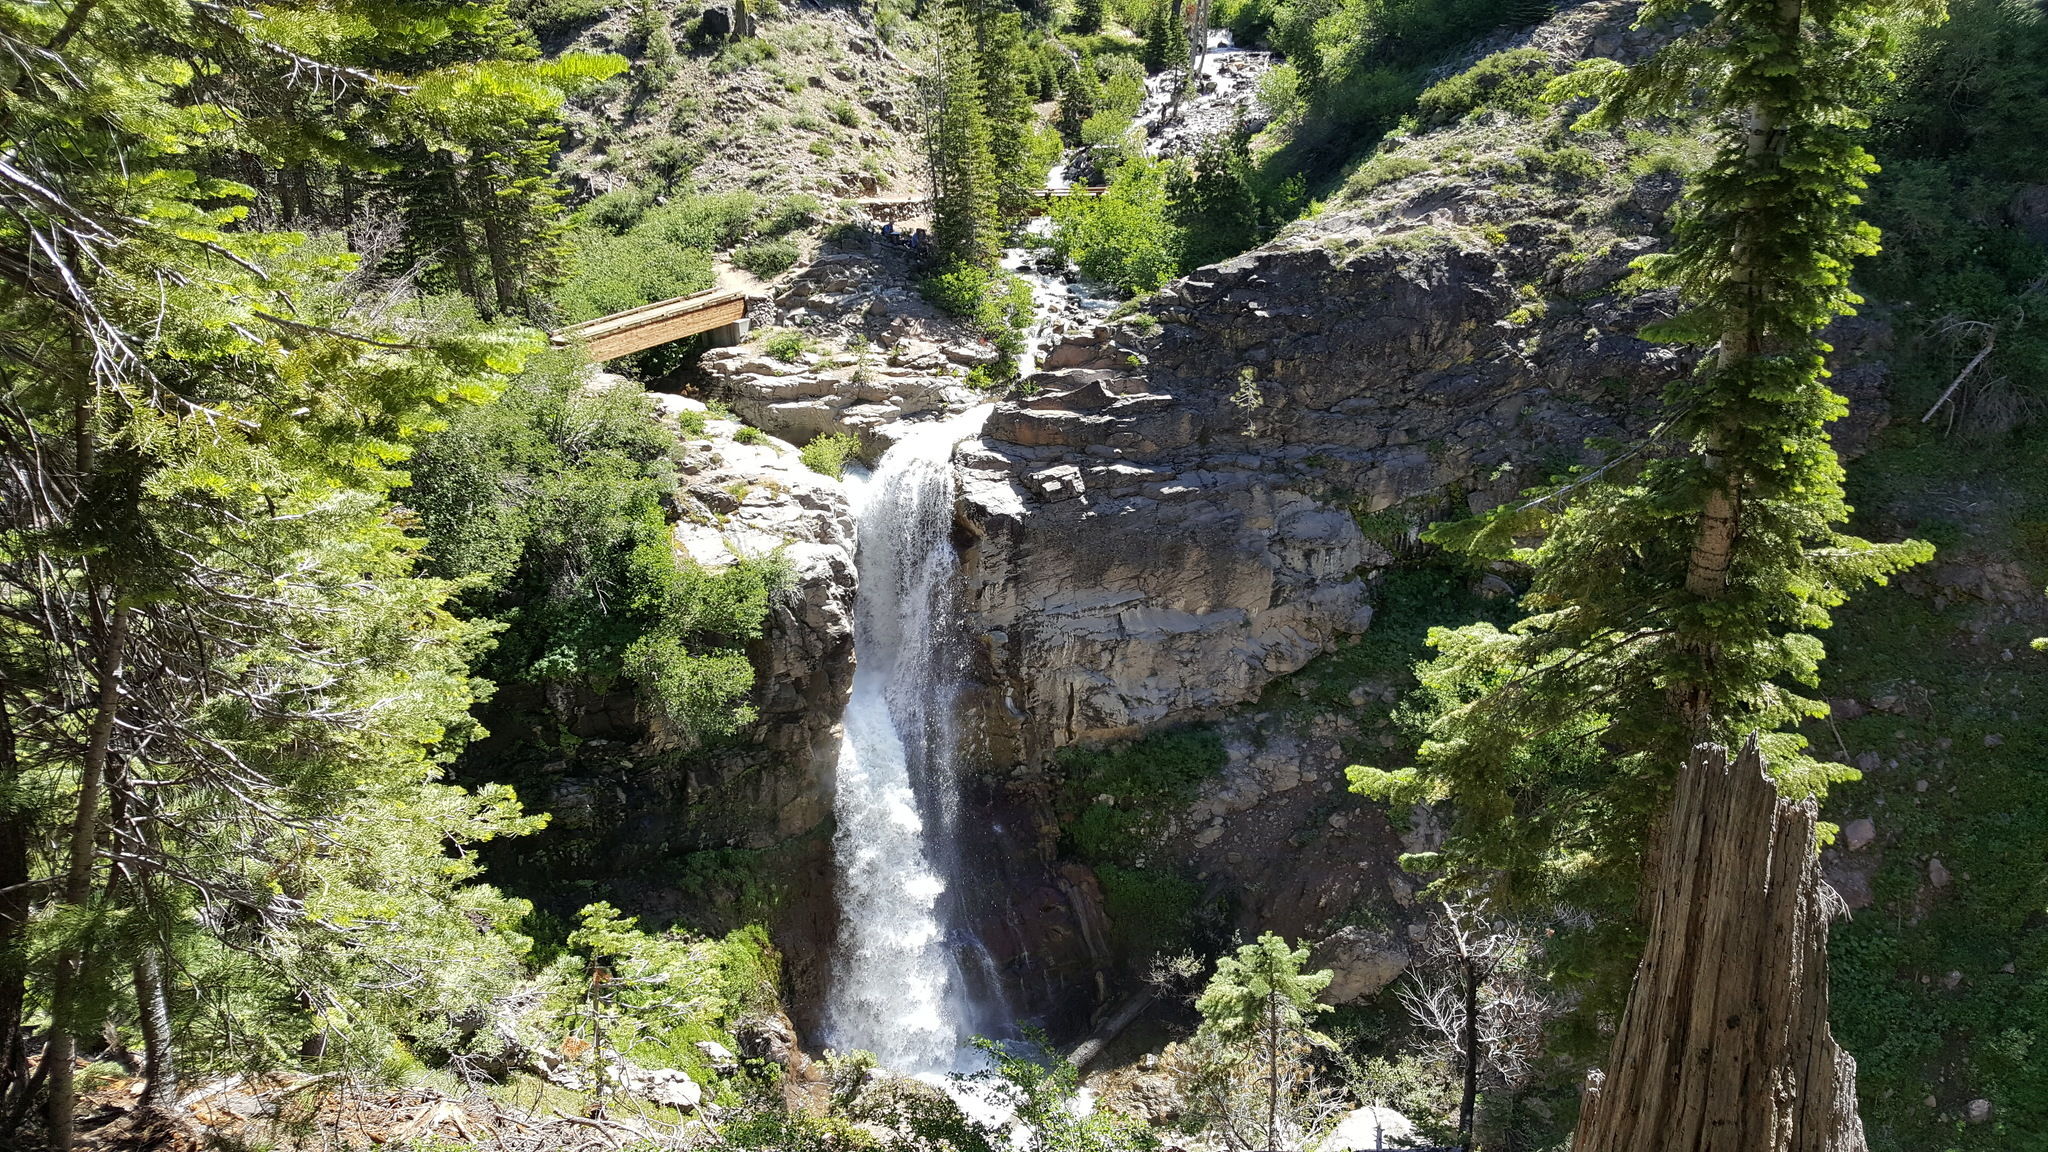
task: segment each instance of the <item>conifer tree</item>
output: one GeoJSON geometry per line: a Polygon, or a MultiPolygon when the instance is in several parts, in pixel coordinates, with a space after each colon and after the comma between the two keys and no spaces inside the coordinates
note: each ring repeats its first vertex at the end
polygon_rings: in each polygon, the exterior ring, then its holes
{"type": "MultiPolygon", "coordinates": [[[[1705,105],[1718,144],[1670,253],[1642,260],[1644,275],[1680,288],[1683,311],[1648,334],[1713,347],[1693,376],[1670,389],[1664,426],[1642,455],[1471,521],[1435,528],[1431,538],[1478,555],[1513,557],[1533,567],[1525,621],[1505,631],[1481,624],[1432,634],[1439,656],[1418,670],[1430,719],[1417,767],[1393,772],[1353,769],[1354,785],[1380,796],[1453,801],[1457,831],[1439,863],[1453,885],[1493,888],[1509,898],[1606,907],[1612,937],[1596,967],[1619,979],[1634,951],[1625,945],[1646,845],[1688,749],[1707,740],[1731,747],[1757,732],[1783,791],[1807,796],[1854,772],[1810,757],[1792,725],[1826,710],[1805,695],[1824,653],[1817,634],[1851,590],[1929,557],[1924,543],[1874,544],[1846,533],[1841,468],[1825,429],[1845,404],[1826,384],[1824,327],[1859,302],[1848,284],[1852,261],[1875,250],[1875,231],[1857,218],[1858,194],[1873,163],[1855,140],[1865,121],[1856,106],[1882,74],[1902,17],[1929,11],[1884,0],[1720,0],[1710,19],[1634,69],[1584,72],[1604,97],[1594,120],[1613,126],[1629,115],[1686,115],[1705,105]]],[[[1675,0],[1646,5],[1643,22],[1672,20],[1688,10],[1675,0]]]]}
{"type": "Polygon", "coordinates": [[[1185,272],[1244,252],[1256,243],[1261,231],[1261,206],[1253,184],[1254,174],[1249,148],[1250,133],[1241,122],[1231,132],[1206,138],[1191,159],[1174,167],[1168,181],[1169,217],[1181,232],[1180,268],[1185,272]]]}
{"type": "Polygon", "coordinates": [[[986,0],[970,0],[969,17],[974,29],[977,63],[977,76],[988,133],[990,162],[995,183],[997,214],[1004,219],[1016,217],[1028,207],[1028,197],[1041,181],[1028,170],[1033,119],[1030,97],[1026,87],[1022,14],[1009,6],[986,0]]]}
{"type": "Polygon", "coordinates": [[[1095,71],[1095,63],[1092,54],[1084,53],[1076,60],[1065,64],[1058,75],[1057,127],[1063,142],[1070,148],[1081,144],[1082,125],[1095,113],[1099,86],[1095,71]]]}
{"type": "Polygon", "coordinates": [[[1093,34],[1102,31],[1105,22],[1106,10],[1106,0],[1081,0],[1077,8],[1074,27],[1076,31],[1085,34],[1093,34]]]}
{"type": "Polygon", "coordinates": [[[985,108],[976,42],[969,21],[951,4],[940,15],[934,69],[927,83],[930,114],[926,132],[926,158],[933,199],[933,236],[936,259],[941,266],[992,267],[1000,246],[996,171],[990,148],[990,130],[985,108]]]}
{"type": "Polygon", "coordinates": [[[1263,1148],[1281,1149],[1281,1109],[1283,1105],[1283,1067],[1298,1042],[1324,1043],[1324,1039],[1308,1025],[1314,1017],[1331,1010],[1315,998],[1333,979],[1332,971],[1302,972],[1310,950],[1290,947],[1284,939],[1269,932],[1218,961],[1215,974],[1196,1002],[1205,1027],[1224,1042],[1240,1046],[1259,1068],[1264,1085],[1263,1148]]]}
{"type": "MultiPolygon", "coordinates": [[[[375,849],[383,866],[408,868],[409,1007],[434,1013],[450,1002],[426,991],[487,987],[472,960],[504,970],[521,907],[480,889],[464,894],[442,847],[519,828],[508,796],[473,803],[432,783],[438,746],[468,725],[467,654],[480,635],[445,609],[454,585],[412,575],[413,544],[386,496],[412,439],[448,402],[488,397],[531,345],[532,334],[385,317],[360,309],[354,261],[337,242],[250,228],[252,187],[212,177],[205,168],[283,116],[349,89],[422,105],[484,85],[518,85],[545,102],[532,76],[467,66],[425,72],[403,83],[293,48],[307,28],[358,28],[333,12],[105,0],[60,11],[16,7],[0,30],[10,73],[0,245],[0,469],[0,801],[29,824],[30,854],[0,843],[37,906],[0,920],[0,949],[30,958],[34,1003],[49,1019],[42,1062],[52,1143],[70,1146],[73,1056],[110,1015],[138,1021],[147,1043],[145,1106],[175,1107],[179,1029],[191,1027],[170,974],[260,964],[269,988],[342,1010],[352,990],[322,986],[322,977],[374,954],[377,983],[391,983],[390,912],[372,913],[342,868],[317,869],[325,853],[375,849]],[[225,74],[199,78],[193,59],[214,60],[225,74]]],[[[19,1040],[20,972],[10,971],[0,1035],[19,1040]]],[[[2,1085],[11,1104],[25,1098],[18,1078],[2,1085]]]]}
{"type": "Polygon", "coordinates": [[[1191,45],[1185,20],[1178,0],[1156,0],[1148,13],[1142,57],[1146,71],[1153,74],[1188,67],[1191,57],[1191,45]]]}

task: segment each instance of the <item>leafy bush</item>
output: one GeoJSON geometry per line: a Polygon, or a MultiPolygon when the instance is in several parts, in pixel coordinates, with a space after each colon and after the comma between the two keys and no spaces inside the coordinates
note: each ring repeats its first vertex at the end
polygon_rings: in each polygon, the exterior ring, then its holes
{"type": "Polygon", "coordinates": [[[795,363],[812,348],[813,342],[808,335],[793,329],[780,329],[769,333],[762,340],[763,351],[772,358],[788,363],[795,363]]]}
{"type": "Polygon", "coordinates": [[[732,262],[737,266],[763,279],[772,279],[794,266],[800,254],[800,248],[794,240],[783,237],[755,241],[738,247],[733,251],[732,262]]]}
{"type": "Polygon", "coordinates": [[[1103,864],[1094,868],[1103,890],[1105,912],[1111,922],[1113,935],[1127,955],[1137,956],[1172,951],[1183,943],[1191,930],[1201,890],[1197,883],[1164,870],[1132,868],[1103,864]]]}
{"type": "Polygon", "coordinates": [[[757,446],[769,444],[769,438],[765,433],[756,427],[743,425],[734,433],[734,438],[738,443],[757,446]]]}
{"type": "Polygon", "coordinates": [[[576,219],[615,234],[622,234],[639,223],[653,203],[653,194],[644,187],[637,185],[605,192],[594,198],[579,210],[576,219]]]}
{"type": "Polygon", "coordinates": [[[609,0],[516,0],[507,7],[510,14],[542,37],[550,37],[567,32],[575,26],[594,20],[603,15],[612,5],[609,0]]]}
{"type": "Polygon", "coordinates": [[[759,231],[762,235],[775,237],[816,224],[824,207],[816,196],[806,193],[797,193],[783,198],[763,213],[760,220],[759,231]]]}
{"type": "Polygon", "coordinates": [[[745,1016],[773,1008],[781,961],[763,929],[750,924],[716,939],[678,929],[650,933],[608,903],[599,902],[580,909],[578,927],[566,937],[570,956],[553,964],[553,994],[542,1018],[543,1039],[549,1048],[559,1044],[559,1032],[577,1033],[601,1017],[606,1044],[642,1066],[679,1068],[704,1085],[718,1079],[697,1044],[708,1040],[733,1047],[733,1028],[745,1016]],[[604,970],[603,995],[589,998],[589,971],[604,970]]]}
{"type": "Polygon", "coordinates": [[[848,99],[843,97],[833,102],[829,109],[830,114],[834,120],[845,127],[852,128],[858,127],[860,121],[858,112],[854,104],[848,99]]]}
{"type": "Polygon", "coordinates": [[[1021,349],[1023,333],[1031,318],[1032,297],[1029,285],[1019,277],[961,263],[942,270],[922,280],[920,287],[926,298],[950,314],[969,321],[990,337],[998,349],[1013,357],[1021,349]]]}
{"type": "Polygon", "coordinates": [[[800,454],[803,463],[813,471],[836,478],[842,478],[846,461],[858,455],[859,438],[849,433],[821,433],[802,448],[800,454]]]}
{"type": "Polygon", "coordinates": [[[1569,145],[1552,149],[1529,146],[1517,150],[1517,158],[1526,164],[1531,175],[1543,176],[1568,189],[1596,183],[1606,176],[1607,168],[1592,153],[1581,147],[1569,145]]]}
{"type": "Polygon", "coordinates": [[[1085,275],[1130,295],[1155,290],[1175,274],[1180,243],[1179,229],[1170,221],[1166,179],[1170,163],[1132,157],[1111,174],[1108,191],[1100,197],[1068,197],[1056,201],[1052,208],[1054,249],[1076,264],[1085,275]]]}
{"type": "Polygon", "coordinates": [[[716,282],[709,251],[652,241],[638,228],[622,236],[591,228],[572,230],[568,239],[567,277],[555,294],[556,304],[564,318],[572,322],[587,320],[664,299],[708,289],[716,282]]]}
{"type": "Polygon", "coordinates": [[[1423,128],[1449,124],[1479,111],[1497,110],[1519,117],[1534,116],[1544,108],[1543,92],[1560,70],[1545,51],[1535,48],[1522,48],[1499,52],[1484,58],[1468,70],[1429,87],[1416,98],[1417,120],[1423,128]]]}

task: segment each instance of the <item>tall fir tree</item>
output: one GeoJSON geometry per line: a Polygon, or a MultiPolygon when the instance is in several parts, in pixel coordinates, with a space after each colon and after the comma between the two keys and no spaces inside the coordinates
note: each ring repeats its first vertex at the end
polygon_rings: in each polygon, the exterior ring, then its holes
{"type": "Polygon", "coordinates": [[[1029,196],[1041,182],[1039,175],[1029,172],[1031,135],[1035,125],[1030,95],[1025,83],[1028,78],[1022,14],[1011,6],[991,0],[968,0],[969,21],[973,25],[977,60],[977,76],[988,133],[990,162],[996,189],[996,207],[999,218],[1008,219],[1021,215],[1029,205],[1029,196]]]}
{"type": "Polygon", "coordinates": [[[941,10],[933,71],[927,79],[929,116],[925,136],[926,160],[933,200],[933,236],[935,257],[942,267],[992,268],[1000,247],[1000,223],[997,211],[997,172],[991,152],[991,136],[981,82],[981,63],[971,22],[958,8],[950,5],[941,10]]]}
{"type": "MultiPolygon", "coordinates": [[[[1667,393],[1665,422],[1632,471],[1630,459],[1479,518],[1434,529],[1430,538],[1475,555],[1516,559],[1532,568],[1526,620],[1505,631],[1482,624],[1432,633],[1438,657],[1418,670],[1430,719],[1416,766],[1396,771],[1353,769],[1354,786],[1385,798],[1452,801],[1456,831],[1438,862],[1451,882],[1521,900],[1606,908],[1607,939],[1580,966],[1606,976],[1607,1004],[1632,960],[1633,906],[1653,828],[1664,813],[1672,778],[1693,745],[1710,740],[1731,747],[1758,732],[1784,792],[1810,796],[1854,771],[1813,758],[1792,726],[1827,709],[1804,694],[1824,655],[1818,633],[1851,590],[1930,557],[1926,543],[1875,544],[1846,533],[1842,470],[1826,431],[1846,406],[1827,386],[1825,327],[1859,302],[1848,283],[1853,260],[1875,250],[1875,231],[1857,218],[1858,195],[1873,164],[1856,140],[1865,123],[1858,106],[1882,76],[1903,20],[1930,15],[1928,7],[1880,0],[1719,0],[1708,19],[1635,68],[1592,70],[1570,78],[1603,96],[1592,121],[1614,128],[1630,116],[1707,114],[1718,149],[1692,194],[1672,252],[1640,261],[1644,276],[1680,288],[1682,312],[1646,334],[1711,347],[1694,374],[1667,393]]],[[[1646,5],[1643,23],[1671,22],[1690,9],[1675,0],[1646,5]]]]}

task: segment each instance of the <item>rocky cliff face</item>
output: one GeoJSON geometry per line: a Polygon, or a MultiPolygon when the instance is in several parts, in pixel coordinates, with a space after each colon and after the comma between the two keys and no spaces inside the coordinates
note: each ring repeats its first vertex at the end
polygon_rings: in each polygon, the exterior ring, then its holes
{"type": "MultiPolygon", "coordinates": [[[[1497,111],[1387,148],[1362,165],[1334,206],[1253,252],[1170,283],[1133,316],[1054,346],[1027,385],[1036,394],[998,406],[980,443],[962,454],[972,626],[983,640],[986,671],[1021,760],[1068,743],[1116,738],[1241,702],[1369,623],[1371,583],[1427,522],[1490,507],[1572,464],[1597,462],[1588,440],[1637,437],[1663,388],[1690,370],[1690,351],[1639,339],[1643,325],[1669,315],[1674,297],[1629,282],[1630,261],[1664,246],[1664,218],[1683,182],[1620,139],[1568,139],[1559,120],[1522,120],[1497,111]]],[[[1647,34],[1629,31],[1632,3],[1587,3],[1523,39],[1567,65],[1595,50],[1631,56],[1647,34]]],[[[1868,368],[1836,381],[1867,401],[1878,379],[1868,368]]]]}

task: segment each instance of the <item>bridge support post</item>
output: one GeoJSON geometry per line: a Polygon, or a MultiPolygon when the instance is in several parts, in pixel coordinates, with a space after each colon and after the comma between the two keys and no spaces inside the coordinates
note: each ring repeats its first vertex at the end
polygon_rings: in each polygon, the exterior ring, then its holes
{"type": "Polygon", "coordinates": [[[707,347],[716,348],[736,346],[746,339],[751,326],[749,319],[743,318],[726,325],[710,330],[705,334],[707,347]]]}

